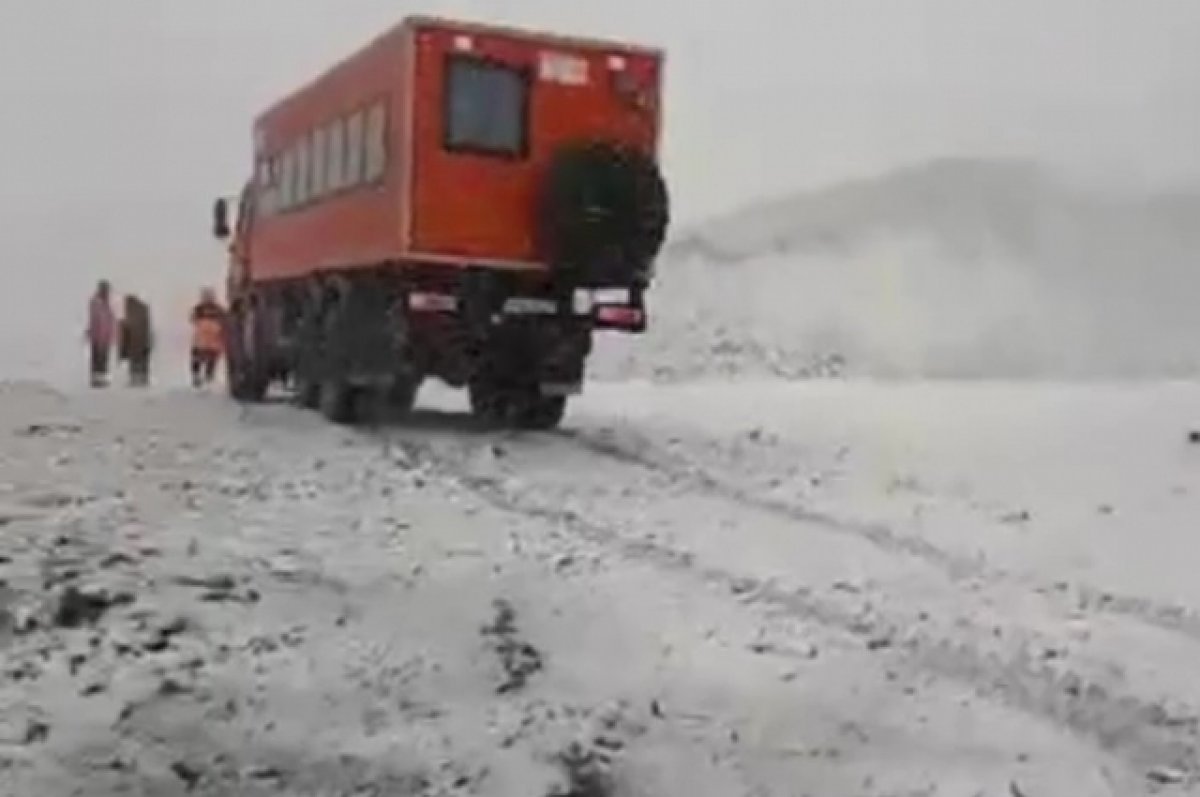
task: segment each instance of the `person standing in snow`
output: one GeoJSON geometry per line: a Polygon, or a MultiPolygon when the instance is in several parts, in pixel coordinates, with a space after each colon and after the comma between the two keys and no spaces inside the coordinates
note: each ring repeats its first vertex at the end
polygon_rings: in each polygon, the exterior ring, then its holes
{"type": "Polygon", "coordinates": [[[191,354],[191,370],[193,385],[197,387],[212,382],[223,351],[225,311],[217,301],[213,289],[207,288],[202,291],[199,303],[192,308],[191,319],[193,330],[191,354]]]}
{"type": "Polygon", "coordinates": [[[129,385],[134,386],[146,386],[149,381],[149,361],[153,346],[153,333],[148,305],[135,295],[128,295],[125,300],[124,315],[120,323],[119,343],[118,347],[121,360],[128,363],[129,375],[129,385]]]}
{"type": "Polygon", "coordinates": [[[90,377],[92,387],[98,388],[107,386],[110,357],[114,341],[116,322],[111,305],[111,288],[108,280],[101,280],[89,303],[86,336],[90,349],[90,377]]]}

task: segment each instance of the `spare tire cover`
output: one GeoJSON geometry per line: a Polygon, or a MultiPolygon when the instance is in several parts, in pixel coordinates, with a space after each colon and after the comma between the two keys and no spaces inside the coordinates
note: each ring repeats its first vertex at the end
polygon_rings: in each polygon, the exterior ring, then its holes
{"type": "Polygon", "coordinates": [[[605,142],[586,142],[565,147],[553,156],[543,177],[537,221],[539,255],[557,271],[585,285],[648,283],[654,260],[663,244],[669,221],[669,197],[661,171],[651,156],[631,148],[605,142]]]}

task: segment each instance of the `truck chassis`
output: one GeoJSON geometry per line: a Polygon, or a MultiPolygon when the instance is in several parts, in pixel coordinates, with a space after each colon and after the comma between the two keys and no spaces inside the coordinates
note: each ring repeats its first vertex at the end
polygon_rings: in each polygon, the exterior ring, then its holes
{"type": "Polygon", "coordinates": [[[298,405],[319,410],[330,420],[342,424],[361,422],[385,407],[389,413],[409,413],[424,379],[435,376],[454,388],[467,388],[472,413],[483,425],[547,430],[562,422],[568,397],[581,391],[595,330],[611,328],[636,333],[645,329],[643,287],[598,289],[555,284],[542,276],[486,268],[457,270],[452,274],[436,266],[394,264],[373,269],[313,276],[296,281],[261,283],[233,295],[229,317],[228,382],[233,398],[249,402],[263,401],[273,383],[289,386],[298,405]]]}

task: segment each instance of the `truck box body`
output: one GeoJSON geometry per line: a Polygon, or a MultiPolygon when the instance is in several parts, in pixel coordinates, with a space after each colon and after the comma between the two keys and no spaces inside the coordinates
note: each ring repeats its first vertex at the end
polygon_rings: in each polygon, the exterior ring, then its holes
{"type": "Polygon", "coordinates": [[[536,239],[537,194],[545,164],[559,146],[582,137],[601,137],[655,156],[658,145],[662,58],[658,51],[592,40],[579,40],[427,18],[410,18],[265,112],[255,123],[252,228],[243,231],[249,280],[256,282],[296,279],[318,272],[376,267],[383,263],[542,269],[536,239]]]}

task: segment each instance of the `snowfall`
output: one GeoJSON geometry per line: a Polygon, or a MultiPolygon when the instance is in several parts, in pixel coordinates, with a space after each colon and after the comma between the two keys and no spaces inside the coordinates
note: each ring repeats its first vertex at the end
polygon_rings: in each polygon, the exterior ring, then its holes
{"type": "Polygon", "coordinates": [[[349,430],[277,400],[251,407],[181,384],[168,361],[150,390],[87,391],[78,375],[11,379],[0,390],[0,795],[490,795],[530,797],[772,796],[791,797],[1072,797],[1200,794],[1200,437],[1200,324],[1194,311],[1200,203],[1191,197],[1097,198],[1023,163],[943,162],[760,206],[677,235],[660,264],[648,336],[600,341],[591,381],[556,433],[484,433],[471,426],[462,394],[429,383],[412,418],[349,430]]]}

